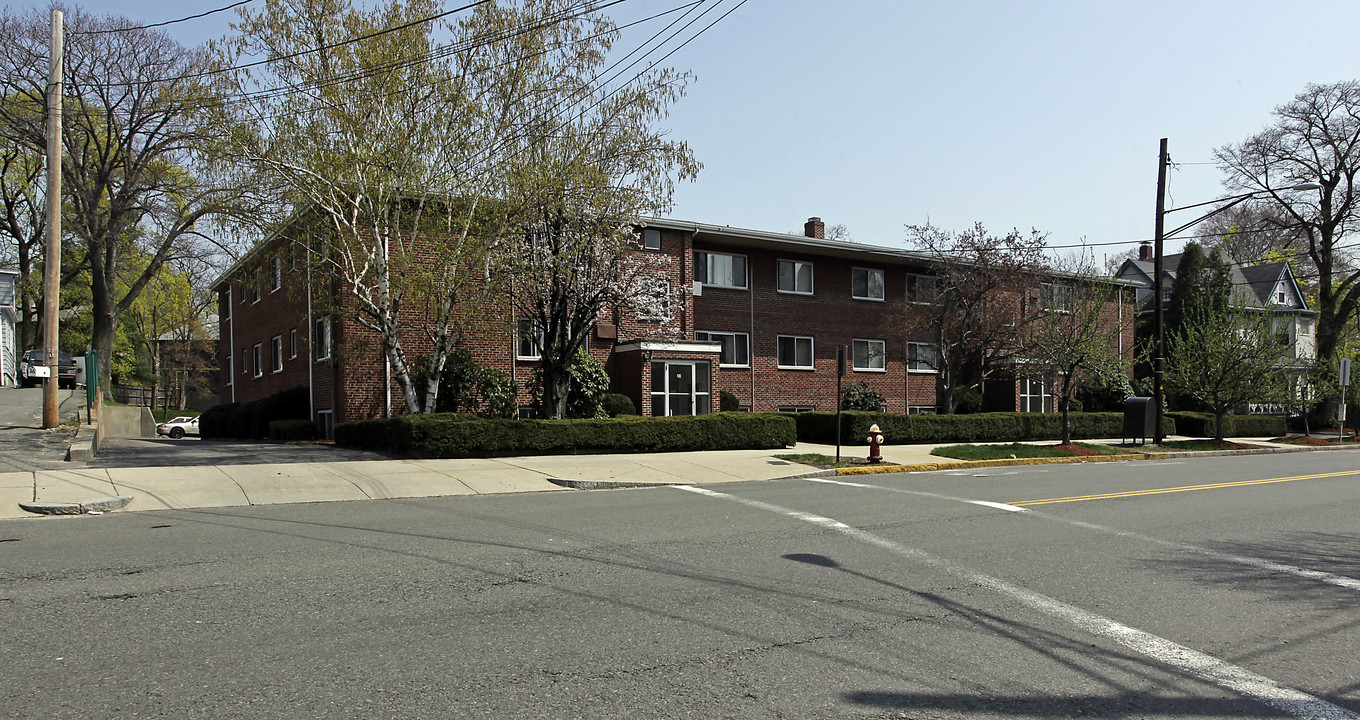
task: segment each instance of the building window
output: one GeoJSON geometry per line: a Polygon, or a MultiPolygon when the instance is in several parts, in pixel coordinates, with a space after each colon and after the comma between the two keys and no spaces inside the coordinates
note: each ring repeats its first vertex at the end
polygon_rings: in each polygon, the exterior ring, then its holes
{"type": "Polygon", "coordinates": [[[812,337],[798,336],[787,336],[779,335],[777,339],[777,367],[787,369],[813,369],[813,355],[814,345],[812,337]]]}
{"type": "Polygon", "coordinates": [[[271,292],[276,292],[282,288],[282,283],[283,265],[281,256],[276,255],[270,258],[270,271],[272,283],[271,292]]]}
{"type": "Polygon", "coordinates": [[[855,339],[852,346],[853,364],[853,369],[857,371],[886,371],[886,345],[884,340],[869,340],[855,339]]]}
{"type": "Polygon", "coordinates": [[[1020,412],[1049,413],[1053,412],[1053,397],[1049,390],[1047,381],[1043,378],[1037,377],[1026,377],[1021,379],[1020,412]]]}
{"type": "Polygon", "coordinates": [[[517,331],[516,357],[520,360],[537,360],[541,358],[541,350],[543,338],[542,328],[531,318],[522,318],[518,322],[517,331]]]}
{"type": "Polygon", "coordinates": [[[696,340],[720,343],[722,347],[719,364],[728,367],[749,367],[749,335],[745,333],[701,331],[696,331],[695,336],[696,340]]]}
{"type": "Polygon", "coordinates": [[[908,274],[906,278],[907,298],[909,302],[928,304],[934,303],[938,295],[938,280],[935,276],[916,274],[908,274]]]}
{"type": "Polygon", "coordinates": [[[1042,283],[1041,288],[1041,307],[1045,310],[1059,312],[1067,312],[1071,311],[1073,288],[1068,285],[1049,283],[1042,283]]]}
{"type": "Polygon", "coordinates": [[[908,408],[908,414],[911,415],[936,414],[936,406],[913,405],[908,408]]]}
{"type": "Polygon", "coordinates": [[[282,372],[284,360],[283,357],[283,343],[282,336],[276,336],[271,339],[272,371],[275,373],[282,372]]]}
{"type": "Polygon", "coordinates": [[[938,349],[934,344],[922,343],[908,343],[908,371],[938,372],[938,349]]]}
{"type": "Polygon", "coordinates": [[[814,410],[814,406],[801,405],[790,405],[786,406],[778,406],[778,412],[795,413],[811,412],[814,410]]]}
{"type": "Polygon", "coordinates": [[[661,250],[661,234],[659,229],[648,228],[643,230],[643,245],[644,249],[653,250],[661,250]]]}
{"type": "Polygon", "coordinates": [[[315,320],[312,341],[314,352],[314,358],[318,361],[327,360],[331,357],[332,331],[330,315],[315,320]]]}
{"type": "Polygon", "coordinates": [[[653,416],[697,415],[707,414],[711,411],[710,367],[708,362],[653,361],[651,365],[651,396],[653,416]]]}
{"type": "Polygon", "coordinates": [[[747,258],[743,255],[736,255],[704,251],[695,251],[695,279],[703,285],[741,289],[747,289],[747,258]]]}
{"type": "Polygon", "coordinates": [[[225,379],[226,377],[225,384],[229,386],[233,384],[234,380],[233,376],[234,374],[234,356],[229,354],[226,358],[225,379]]]}
{"type": "Polygon", "coordinates": [[[852,268],[852,298],[859,299],[884,301],[885,297],[884,271],[880,269],[862,268],[852,268]]]}
{"type": "Polygon", "coordinates": [[[295,359],[297,356],[297,331],[296,328],[290,330],[290,359],[295,359]]]}
{"type": "Polygon", "coordinates": [[[250,373],[250,366],[249,364],[250,352],[249,348],[244,348],[242,352],[242,372],[244,376],[250,373]]]}
{"type": "Polygon", "coordinates": [[[260,302],[261,297],[262,273],[257,270],[252,276],[251,285],[251,300],[252,304],[260,302]]]}
{"type": "Polygon", "coordinates": [[[778,291],[784,293],[805,294],[809,295],[813,294],[813,263],[799,261],[785,260],[778,260],[778,291]]]}
{"type": "Polygon", "coordinates": [[[642,321],[657,322],[665,322],[671,319],[672,306],[671,285],[669,281],[661,278],[645,278],[641,281],[635,305],[638,319],[642,321]]]}
{"type": "Polygon", "coordinates": [[[259,378],[263,376],[262,348],[262,344],[255,344],[252,349],[253,377],[259,378]]]}
{"type": "Polygon", "coordinates": [[[230,320],[231,318],[230,291],[221,294],[219,306],[221,309],[221,320],[230,320]]]}
{"type": "Polygon", "coordinates": [[[1287,304],[1287,294],[1285,289],[1282,288],[1277,291],[1276,296],[1276,303],[1282,305],[1287,304]]]}

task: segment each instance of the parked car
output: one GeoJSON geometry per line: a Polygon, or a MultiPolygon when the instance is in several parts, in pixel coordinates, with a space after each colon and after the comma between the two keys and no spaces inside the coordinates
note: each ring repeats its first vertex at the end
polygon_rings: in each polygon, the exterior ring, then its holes
{"type": "Polygon", "coordinates": [[[158,425],[156,430],[158,435],[167,435],[173,439],[179,439],[187,435],[199,436],[199,417],[182,416],[174,418],[158,425]]]}
{"type": "MultiPolygon", "coordinates": [[[[36,376],[33,368],[46,366],[45,351],[40,349],[24,352],[18,367],[18,379],[21,387],[33,387],[42,383],[44,378],[36,376]]],[[[58,386],[64,388],[76,388],[76,364],[66,352],[59,351],[58,358],[58,386]]]]}

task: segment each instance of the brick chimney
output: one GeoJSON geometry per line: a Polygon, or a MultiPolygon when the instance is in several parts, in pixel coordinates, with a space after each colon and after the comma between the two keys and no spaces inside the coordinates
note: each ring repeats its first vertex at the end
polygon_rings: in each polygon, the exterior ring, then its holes
{"type": "Polygon", "coordinates": [[[804,226],[804,232],[806,237],[817,239],[825,239],[825,225],[821,218],[817,217],[810,217],[804,226]]]}
{"type": "Polygon", "coordinates": [[[1139,259],[1144,261],[1153,259],[1153,251],[1152,244],[1148,242],[1142,242],[1139,247],[1139,259]]]}

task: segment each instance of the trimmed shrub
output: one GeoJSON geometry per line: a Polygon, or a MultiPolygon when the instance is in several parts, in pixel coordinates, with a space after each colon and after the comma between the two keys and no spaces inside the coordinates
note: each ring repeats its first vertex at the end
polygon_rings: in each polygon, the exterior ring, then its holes
{"type": "Polygon", "coordinates": [[[601,397],[601,405],[610,418],[624,415],[638,415],[637,411],[632,399],[625,395],[614,393],[607,393],[601,397]]]}
{"type": "MultiPolygon", "coordinates": [[[[887,444],[990,442],[1060,439],[1062,417],[1056,413],[979,413],[967,415],[902,415],[871,412],[847,411],[842,414],[841,444],[866,445],[870,426],[877,424],[887,444]]],[[[1087,413],[1071,412],[1072,438],[1096,438],[1121,437],[1123,428],[1123,413],[1087,413]]],[[[795,415],[799,441],[827,444],[836,443],[836,413],[808,412],[795,415]]],[[[1165,424],[1167,435],[1175,432],[1175,422],[1168,416],[1165,424]]]]}
{"type": "Polygon", "coordinates": [[[337,445],[383,450],[414,456],[446,458],[517,454],[547,454],[581,452],[662,452],[736,449],[783,448],[796,442],[796,422],[781,414],[736,412],[693,416],[652,417],[626,416],[610,419],[545,420],[516,420],[484,419],[455,415],[405,415],[394,418],[339,424],[336,433],[337,445]]]}
{"type": "Polygon", "coordinates": [[[740,400],[732,393],[725,390],[721,390],[719,407],[721,412],[734,412],[740,410],[740,400]]]}
{"type": "Polygon", "coordinates": [[[203,438],[265,439],[270,436],[270,422],[277,420],[309,420],[308,388],[301,386],[278,392],[264,398],[243,404],[233,403],[216,406],[204,412],[200,419],[200,433],[203,438]]]}
{"type": "Polygon", "coordinates": [[[304,419],[293,419],[291,420],[277,420],[269,422],[269,439],[276,442],[307,441],[315,440],[317,436],[317,429],[315,421],[304,419]]]}
{"type": "MultiPolygon", "coordinates": [[[[1282,418],[1263,415],[1224,415],[1224,437],[1277,437],[1287,433],[1287,422],[1282,418]]],[[[1189,412],[1172,412],[1165,415],[1175,419],[1179,434],[1194,437],[1215,438],[1215,415],[1211,413],[1189,412]]]]}

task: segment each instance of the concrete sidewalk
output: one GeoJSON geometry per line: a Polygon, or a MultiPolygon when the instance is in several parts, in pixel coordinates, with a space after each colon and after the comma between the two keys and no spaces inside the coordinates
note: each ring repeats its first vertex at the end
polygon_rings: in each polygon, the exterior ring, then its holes
{"type": "MultiPolygon", "coordinates": [[[[687,452],[656,454],[591,454],[472,459],[401,459],[365,461],[175,467],[93,468],[74,463],[70,470],[0,473],[0,518],[41,517],[20,507],[20,503],[82,504],[114,497],[131,497],[130,511],[505,493],[561,491],[567,488],[550,480],[562,479],[579,488],[656,484],[707,484],[797,477],[819,472],[815,468],[774,457],[791,453],[819,453],[834,457],[835,446],[801,443],[790,449],[687,452]]],[[[940,445],[886,445],[882,451],[886,462],[908,466],[949,461],[929,453],[940,445]]],[[[1283,451],[1300,451],[1308,448],[1273,444],[1261,438],[1234,438],[1234,442],[1283,451]]],[[[842,446],[842,459],[863,457],[868,449],[862,446],[842,446]]],[[[1119,444],[1118,440],[1098,441],[1119,444]]]]}

